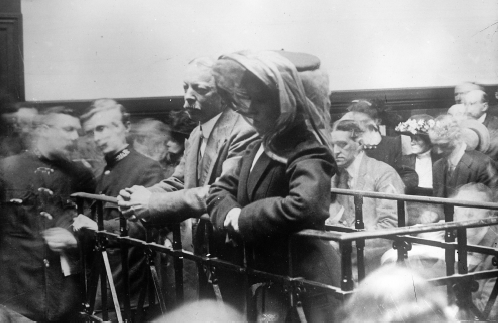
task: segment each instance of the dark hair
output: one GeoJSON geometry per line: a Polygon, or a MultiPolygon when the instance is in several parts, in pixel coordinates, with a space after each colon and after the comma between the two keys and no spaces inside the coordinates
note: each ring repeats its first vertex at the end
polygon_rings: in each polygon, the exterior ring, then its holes
{"type": "Polygon", "coordinates": [[[351,138],[352,140],[356,140],[363,135],[364,132],[359,123],[353,120],[338,120],[333,124],[332,131],[341,131],[350,132],[351,138]]]}
{"type": "Polygon", "coordinates": [[[85,123],[97,113],[99,112],[117,109],[121,112],[122,117],[121,119],[122,123],[126,125],[126,124],[130,122],[130,115],[123,106],[116,101],[112,99],[105,98],[96,100],[86,109],[84,113],[80,118],[81,122],[85,123]]]}

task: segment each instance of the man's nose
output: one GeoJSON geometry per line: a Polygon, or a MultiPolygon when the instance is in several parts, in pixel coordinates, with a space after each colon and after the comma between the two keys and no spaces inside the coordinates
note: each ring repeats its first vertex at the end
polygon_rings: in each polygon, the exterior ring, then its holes
{"type": "Polygon", "coordinates": [[[335,147],[334,145],[333,150],[334,155],[338,155],[340,151],[340,148],[336,146],[335,147]]]}
{"type": "Polygon", "coordinates": [[[189,87],[186,91],[184,95],[184,101],[185,99],[184,108],[192,107],[191,106],[195,103],[196,99],[194,95],[193,90],[189,87]]]}
{"type": "Polygon", "coordinates": [[[72,132],[70,136],[70,139],[74,141],[76,141],[79,137],[79,135],[77,131],[76,130],[72,132]]]}

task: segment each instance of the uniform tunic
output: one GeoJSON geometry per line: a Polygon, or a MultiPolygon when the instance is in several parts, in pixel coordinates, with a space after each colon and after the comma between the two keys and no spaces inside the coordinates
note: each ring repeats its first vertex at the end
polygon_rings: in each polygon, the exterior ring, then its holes
{"type": "MultiPolygon", "coordinates": [[[[91,172],[83,166],[67,161],[52,161],[28,152],[4,159],[0,163],[0,181],[2,202],[0,213],[0,303],[33,320],[64,320],[74,312],[80,301],[76,275],[64,276],[61,266],[61,255],[51,250],[41,235],[44,230],[56,227],[66,228],[71,232],[70,226],[76,213],[73,204],[68,202],[70,193],[81,191],[90,193],[94,191],[95,185],[91,172]],[[40,187],[52,190],[53,195],[41,192],[40,187]],[[8,202],[12,199],[17,199],[23,204],[15,204],[8,202]],[[48,213],[52,219],[40,215],[40,211],[48,213]]],[[[76,248],[65,253],[70,262],[78,259],[78,250],[76,248]]]]}
{"type": "MultiPolygon", "coordinates": [[[[163,172],[159,163],[137,152],[131,148],[126,148],[112,156],[105,157],[107,164],[97,182],[97,193],[112,196],[117,196],[120,190],[135,185],[139,185],[147,187],[156,183],[163,179],[163,172]]],[[[143,249],[131,247],[128,249],[130,293],[132,307],[137,307],[139,291],[145,281],[145,259],[143,249]]],[[[121,304],[123,303],[122,295],[124,295],[121,259],[121,253],[119,247],[111,244],[107,250],[117,293],[121,304]]],[[[106,202],[104,205],[105,210],[104,215],[104,229],[110,233],[120,234],[119,227],[119,212],[116,204],[106,202]]],[[[145,229],[140,222],[135,222],[127,221],[129,237],[145,240],[145,229]]],[[[101,308],[101,300],[100,289],[98,290],[95,306],[96,310],[101,308]]],[[[109,308],[113,308],[111,293],[109,288],[107,295],[108,299],[107,303],[109,308]]]]}

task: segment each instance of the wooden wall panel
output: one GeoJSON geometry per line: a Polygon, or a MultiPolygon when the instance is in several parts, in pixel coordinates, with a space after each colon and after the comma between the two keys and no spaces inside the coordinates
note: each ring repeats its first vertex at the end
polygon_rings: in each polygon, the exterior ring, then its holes
{"type": "MultiPolygon", "coordinates": [[[[331,93],[331,114],[336,117],[345,112],[347,107],[353,99],[381,99],[385,101],[387,105],[400,114],[405,118],[414,114],[427,113],[435,116],[446,111],[454,102],[453,87],[442,87],[440,88],[418,88],[396,89],[365,90],[347,91],[339,91],[331,93]]],[[[173,109],[180,109],[183,105],[183,98],[179,96],[172,97],[136,98],[115,99],[125,106],[134,118],[154,117],[160,119],[169,111],[173,109]]],[[[23,106],[32,106],[40,108],[49,107],[57,105],[64,105],[72,108],[77,112],[82,113],[84,109],[90,105],[91,100],[83,100],[79,101],[54,101],[32,102],[25,102],[23,106]]],[[[491,105],[496,105],[496,101],[494,95],[498,85],[485,86],[487,91],[490,96],[491,105]]]]}
{"type": "Polygon", "coordinates": [[[22,101],[25,99],[24,86],[24,77],[22,57],[23,53],[22,38],[22,18],[20,14],[10,13],[0,13],[0,88],[8,92],[15,100],[22,101]]]}

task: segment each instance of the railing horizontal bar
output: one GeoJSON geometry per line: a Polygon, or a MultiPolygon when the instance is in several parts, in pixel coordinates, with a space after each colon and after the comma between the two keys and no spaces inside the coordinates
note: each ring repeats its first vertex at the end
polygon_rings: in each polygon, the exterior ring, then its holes
{"type": "Polygon", "coordinates": [[[498,218],[489,218],[485,219],[463,221],[457,222],[437,223],[420,225],[408,227],[396,228],[368,231],[345,233],[338,233],[307,229],[294,234],[298,236],[315,237],[324,240],[331,240],[344,242],[347,241],[352,241],[360,239],[365,239],[386,238],[399,235],[408,235],[427,232],[431,232],[461,228],[468,228],[488,226],[498,224],[498,218]]]}
{"type": "Polygon", "coordinates": [[[118,201],[116,197],[109,196],[100,194],[93,194],[81,192],[79,192],[71,194],[71,197],[78,197],[82,198],[89,199],[97,200],[107,202],[117,203],[118,201]]]}
{"type": "Polygon", "coordinates": [[[415,202],[432,203],[436,204],[451,205],[465,206],[475,208],[494,209],[498,209],[498,203],[486,202],[479,202],[464,200],[445,198],[425,196],[421,196],[400,194],[384,193],[377,192],[356,190],[346,189],[332,188],[330,193],[336,193],[346,195],[360,195],[364,197],[380,198],[394,200],[401,200],[415,202]]]}
{"type": "Polygon", "coordinates": [[[441,241],[423,238],[408,236],[399,236],[400,239],[411,243],[420,244],[434,247],[438,247],[444,249],[450,247],[454,248],[456,247],[456,243],[448,243],[444,241],[441,241]]]}
{"type": "Polygon", "coordinates": [[[350,228],[342,226],[329,225],[325,225],[326,232],[327,231],[344,232],[348,232],[346,233],[353,232],[358,232],[359,230],[352,228],[350,228]]]}
{"type": "Polygon", "coordinates": [[[494,269],[492,270],[482,271],[463,274],[455,274],[450,276],[430,279],[428,279],[428,281],[436,285],[443,285],[452,282],[456,282],[465,278],[470,279],[478,280],[482,279],[493,278],[498,276],[498,269],[494,269]]]}

